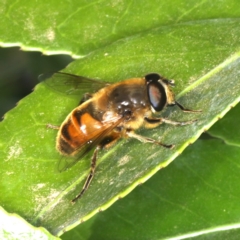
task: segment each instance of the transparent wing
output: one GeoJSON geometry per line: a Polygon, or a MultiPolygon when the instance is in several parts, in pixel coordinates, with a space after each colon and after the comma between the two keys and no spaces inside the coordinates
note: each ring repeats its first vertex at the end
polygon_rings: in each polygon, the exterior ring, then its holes
{"type": "Polygon", "coordinates": [[[79,76],[67,73],[59,72],[52,74],[43,74],[39,76],[39,81],[43,82],[49,87],[59,92],[69,95],[80,95],[84,93],[93,93],[106,86],[110,85],[110,83],[94,79],[86,78],[88,77],[79,76]]]}
{"type": "Polygon", "coordinates": [[[112,130],[120,124],[123,120],[122,116],[118,118],[115,118],[108,122],[104,124],[103,129],[102,127],[99,131],[95,131],[93,136],[89,141],[82,145],[77,149],[76,148],[77,154],[73,157],[68,157],[64,156],[60,158],[58,165],[58,169],[61,173],[62,172],[68,169],[77,163],[77,162],[98,145],[99,145],[104,138],[111,133],[112,130]]]}

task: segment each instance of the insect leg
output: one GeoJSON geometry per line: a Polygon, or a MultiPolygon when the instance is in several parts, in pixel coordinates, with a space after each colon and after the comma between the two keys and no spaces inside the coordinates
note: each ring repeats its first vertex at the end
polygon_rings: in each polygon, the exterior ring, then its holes
{"type": "Polygon", "coordinates": [[[158,124],[160,125],[161,123],[165,123],[177,126],[182,126],[186,125],[191,124],[197,121],[196,119],[194,120],[182,122],[175,121],[162,118],[149,118],[145,117],[144,120],[149,124],[154,124],[154,125],[158,124]]]}
{"type": "Polygon", "coordinates": [[[59,128],[61,127],[57,126],[51,124],[47,124],[46,127],[49,128],[57,130],[59,130],[59,128]]]}
{"type": "Polygon", "coordinates": [[[139,135],[132,131],[127,131],[126,134],[129,138],[130,137],[134,138],[144,143],[151,143],[156,144],[162,146],[166,148],[169,148],[171,149],[175,146],[171,144],[172,145],[167,145],[165,144],[150,138],[139,135]]]}
{"type": "Polygon", "coordinates": [[[202,112],[201,110],[193,110],[184,108],[179,102],[175,101],[175,104],[173,105],[177,105],[183,112],[191,112],[195,113],[202,112]]]}
{"type": "Polygon", "coordinates": [[[91,98],[92,98],[92,94],[86,93],[85,93],[83,97],[79,103],[79,105],[80,105],[91,98]]]}
{"type": "Polygon", "coordinates": [[[74,203],[80,198],[81,198],[84,193],[88,188],[94,176],[94,174],[96,166],[97,156],[98,152],[101,148],[99,145],[94,151],[93,156],[91,162],[91,169],[89,174],[87,178],[81,191],[71,202],[74,203]]]}

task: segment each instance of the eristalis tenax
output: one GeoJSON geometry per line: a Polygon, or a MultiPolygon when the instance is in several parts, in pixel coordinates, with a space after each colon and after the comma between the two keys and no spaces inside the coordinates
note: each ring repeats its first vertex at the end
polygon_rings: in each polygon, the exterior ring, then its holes
{"type": "Polygon", "coordinates": [[[174,86],[174,80],[169,80],[156,73],[147,74],[145,77],[128,79],[123,81],[111,84],[102,81],[74,75],[66,73],[58,72],[45,82],[57,90],[65,91],[65,84],[72,87],[68,90],[70,94],[78,88],[85,92],[79,105],[74,109],[70,113],[59,127],[48,124],[48,127],[58,129],[56,144],[57,150],[63,155],[69,158],[68,161],[62,161],[59,168],[60,171],[64,171],[81,159],[90,151],[94,149],[93,155],[91,161],[91,169],[83,187],[81,191],[72,201],[74,203],[83,195],[88,188],[94,176],[98,152],[104,148],[108,148],[114,144],[119,138],[134,138],[144,143],[153,143],[170,149],[175,146],[172,144],[168,145],[150,138],[136,134],[135,131],[141,127],[150,128],[154,128],[163,123],[181,126],[194,123],[196,120],[182,122],[174,121],[160,117],[156,117],[154,113],[161,112],[165,107],[177,105],[183,112],[201,112],[184,108],[180,103],[176,101],[173,93],[169,87],[174,86]]]}

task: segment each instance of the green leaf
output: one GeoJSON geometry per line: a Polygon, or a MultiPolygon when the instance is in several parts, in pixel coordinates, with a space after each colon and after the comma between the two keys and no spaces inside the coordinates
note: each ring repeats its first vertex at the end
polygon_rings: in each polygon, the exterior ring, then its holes
{"type": "Polygon", "coordinates": [[[3,240],[12,239],[16,240],[29,239],[33,240],[35,239],[37,240],[42,239],[51,240],[49,239],[55,240],[60,239],[51,235],[46,229],[42,228],[36,228],[32,226],[16,214],[11,214],[7,213],[4,209],[0,207],[0,239],[5,239],[3,240]]]}
{"type": "Polygon", "coordinates": [[[43,2],[36,7],[35,3],[19,1],[2,5],[2,17],[0,21],[1,45],[6,46],[18,45],[27,50],[40,49],[45,53],[70,53],[75,57],[86,56],[68,66],[65,71],[113,82],[132,77],[141,77],[149,72],[158,72],[167,77],[175,77],[177,98],[185,107],[203,110],[201,114],[184,114],[178,109],[173,108],[163,113],[164,117],[180,121],[198,119],[197,123],[183,127],[164,126],[151,130],[140,130],[139,134],[177,145],[174,150],[169,150],[131,140],[122,140],[108,151],[102,151],[98,163],[96,175],[89,189],[82,199],[72,206],[69,201],[80,191],[90,167],[90,155],[82,160],[70,170],[61,174],[54,170],[60,157],[55,148],[56,131],[45,128],[48,123],[59,125],[74,107],[79,103],[79,99],[69,98],[53,91],[43,84],[39,85],[33,93],[19,103],[18,107],[6,114],[5,119],[0,125],[0,143],[1,159],[0,164],[1,188],[0,203],[7,209],[19,214],[35,225],[44,226],[53,233],[59,235],[92,216],[99,211],[107,208],[120,197],[124,196],[140,183],[144,182],[158,170],[168,164],[183,151],[186,146],[195,141],[202,132],[206,130],[232,107],[239,102],[240,84],[238,79],[240,66],[239,61],[240,30],[238,1],[225,1],[214,3],[202,2],[197,5],[195,1],[183,3],[176,1],[170,3],[154,1],[140,3],[123,1],[114,6],[114,2],[100,1],[92,3],[80,2],[71,2],[60,4],[53,1],[43,2]]]}
{"type": "MultiPolygon", "coordinates": [[[[183,22],[187,22],[199,20],[214,19],[217,21],[231,18],[235,19],[239,18],[239,4],[238,0],[227,0],[219,2],[210,1],[204,1],[197,3],[194,1],[184,1],[174,0],[170,2],[154,0],[148,1],[110,1],[106,0],[90,1],[81,0],[77,1],[62,1],[60,5],[57,0],[40,1],[42,2],[18,0],[20,1],[1,1],[0,38],[0,46],[21,46],[22,49],[33,51],[39,50],[47,54],[67,53],[77,57],[83,56],[96,49],[109,45],[116,40],[131,36],[135,34],[163,26],[169,26],[183,22]]],[[[212,41],[210,37],[206,36],[205,41],[212,41]]],[[[216,34],[215,39],[221,40],[216,34]]],[[[226,34],[223,40],[227,40],[226,34]]],[[[227,29],[231,32],[231,27],[227,29]]]]}
{"type": "Polygon", "coordinates": [[[80,234],[83,239],[124,239],[137,239],[141,240],[148,239],[187,239],[199,236],[195,239],[238,239],[239,235],[239,216],[240,212],[239,201],[240,190],[239,187],[239,157],[240,151],[239,147],[231,146],[225,144],[221,141],[214,139],[208,140],[199,140],[191,146],[185,150],[183,154],[169,166],[156,174],[147,182],[137,188],[129,195],[104,212],[95,216],[89,221],[83,223],[72,231],[61,236],[64,240],[77,238],[80,234]]]}
{"type": "MultiPolygon", "coordinates": [[[[199,135],[216,121],[219,116],[223,116],[227,111],[239,101],[240,84],[237,80],[240,67],[240,55],[236,54],[208,73],[202,65],[201,72],[206,71],[205,77],[197,80],[179,81],[178,87],[182,88],[179,101],[189,108],[202,109],[202,114],[184,114],[179,110],[169,110],[163,115],[169,118],[183,121],[198,118],[197,123],[184,127],[173,127],[164,125],[153,130],[140,131],[142,135],[152,137],[166,143],[172,143],[176,144],[175,150],[170,150],[137,142],[133,140],[122,141],[108,151],[103,151],[99,159],[99,166],[94,180],[86,195],[72,207],[70,201],[80,190],[90,167],[89,159],[85,159],[67,172],[60,174],[53,172],[59,156],[54,148],[56,133],[53,129],[46,129],[46,123],[61,124],[65,117],[77,104],[79,99],[71,99],[51,90],[44,85],[39,85],[35,92],[20,102],[17,108],[8,113],[0,126],[3,133],[1,137],[2,160],[1,173],[3,177],[1,202],[6,206],[18,212],[34,224],[45,226],[54,234],[58,234],[89,218],[101,209],[104,210],[119,198],[124,196],[140,183],[144,182],[157,171],[165,166],[181,153],[186,146],[197,139],[199,135]],[[21,200],[21,209],[17,208],[21,200]],[[226,81],[228,81],[228,88],[226,89],[226,81]]],[[[194,27],[190,24],[184,24],[176,27],[160,29],[128,39],[119,41],[88,56],[71,64],[67,70],[89,76],[91,69],[96,69],[94,74],[108,80],[118,72],[119,65],[116,63],[124,59],[130,64],[133,58],[135,62],[147,59],[145,65],[142,70],[135,68],[129,68],[126,63],[126,73],[119,74],[118,78],[124,79],[125,75],[132,76],[137,75],[136,71],[145,71],[144,69],[157,69],[156,59],[165,42],[175,39],[175,44],[181,46],[184,35],[188,40],[191,32],[193,41],[188,42],[189,53],[198,44],[202,44],[197,27],[203,29],[210,34],[218,25],[218,36],[222,34],[225,23],[215,23],[205,22],[194,27]],[[152,49],[146,44],[151,43],[152,49]],[[158,43],[162,40],[162,44],[158,43]]],[[[214,46],[212,46],[212,62],[215,62],[214,46]]],[[[175,70],[182,67],[180,62],[175,63],[175,70]]],[[[195,58],[195,64],[199,67],[201,59],[195,58]]],[[[238,30],[238,21],[231,24],[238,30]]],[[[181,74],[188,75],[183,70],[181,74]]],[[[233,42],[229,40],[229,46],[233,42]]]]}
{"type": "Polygon", "coordinates": [[[240,134],[240,130],[238,127],[240,115],[240,105],[238,105],[230,111],[227,118],[224,118],[213,126],[208,132],[213,136],[220,138],[226,142],[227,144],[234,145],[239,147],[240,145],[240,140],[239,138],[240,134]]]}

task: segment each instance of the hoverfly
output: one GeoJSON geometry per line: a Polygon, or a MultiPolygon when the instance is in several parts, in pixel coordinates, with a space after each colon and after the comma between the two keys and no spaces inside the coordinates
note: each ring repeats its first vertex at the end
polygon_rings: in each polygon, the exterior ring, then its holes
{"type": "Polygon", "coordinates": [[[180,103],[176,101],[173,93],[169,87],[174,86],[174,80],[169,80],[156,73],[151,73],[141,78],[133,78],[110,84],[102,81],[90,79],[85,77],[60,72],[54,74],[47,84],[56,89],[61,89],[66,84],[72,86],[70,94],[76,90],[80,89],[86,92],[80,102],[79,106],[72,110],[63,122],[59,128],[49,124],[49,127],[58,129],[56,144],[57,149],[61,154],[70,158],[71,160],[66,162],[60,167],[60,171],[67,169],[73,165],[90,151],[94,149],[93,155],[91,161],[91,170],[80,193],[71,202],[76,202],[85,192],[88,188],[93,178],[96,166],[98,152],[102,149],[110,147],[120,138],[134,138],[142,142],[156,144],[170,149],[174,147],[172,144],[168,145],[147,137],[136,134],[135,131],[141,127],[150,128],[154,128],[163,123],[175,125],[186,125],[195,122],[196,120],[181,122],[174,121],[159,117],[155,117],[153,113],[160,112],[166,107],[175,105],[185,112],[201,112],[184,108],[180,103]]]}

